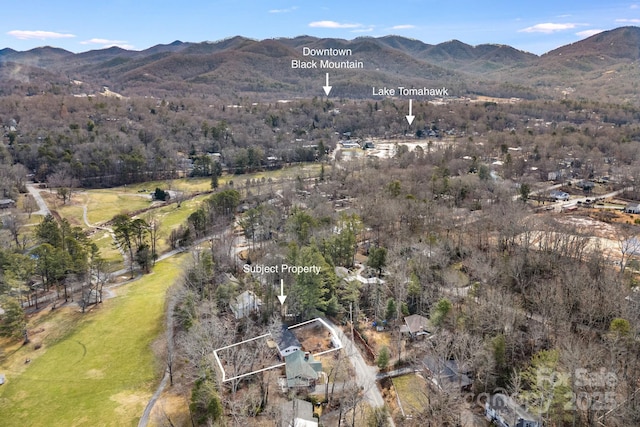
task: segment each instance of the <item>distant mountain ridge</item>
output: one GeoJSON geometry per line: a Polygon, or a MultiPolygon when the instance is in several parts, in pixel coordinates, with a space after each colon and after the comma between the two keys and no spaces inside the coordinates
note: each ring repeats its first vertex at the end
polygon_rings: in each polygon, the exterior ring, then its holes
{"type": "Polygon", "coordinates": [[[627,83],[637,78],[637,62],[640,58],[640,27],[620,27],[553,50],[540,56],[501,44],[482,44],[474,46],[455,40],[433,45],[400,36],[362,37],[351,40],[304,36],[258,40],[237,36],[214,42],[195,43],[178,41],[157,45],[141,51],[133,51],[115,47],[76,53],[53,47],[41,47],[22,52],[7,48],[0,50],[0,76],[4,77],[0,89],[3,94],[24,92],[26,81],[32,90],[45,91],[55,81],[58,90],[88,93],[95,92],[105,86],[125,95],[178,96],[207,96],[227,99],[247,96],[262,99],[321,96],[324,74],[330,71],[335,89],[333,96],[367,98],[373,85],[448,86],[454,96],[480,94],[495,96],[553,97],[561,90],[566,97],[565,87],[589,97],[608,96],[626,96],[632,101],[638,100],[627,83]],[[303,46],[315,49],[336,48],[352,49],[352,56],[344,59],[362,61],[365,65],[363,70],[337,70],[291,69],[291,60],[317,60],[302,55],[303,46]],[[617,87],[611,80],[614,76],[618,81],[617,87]],[[72,80],[77,83],[65,85],[72,80]]]}

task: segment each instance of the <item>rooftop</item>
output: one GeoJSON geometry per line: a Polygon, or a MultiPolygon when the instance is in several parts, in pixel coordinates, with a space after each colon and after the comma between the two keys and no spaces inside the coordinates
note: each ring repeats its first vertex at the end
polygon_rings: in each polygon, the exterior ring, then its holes
{"type": "Polygon", "coordinates": [[[433,326],[428,318],[420,315],[414,314],[415,315],[406,316],[404,319],[408,331],[412,334],[423,333],[429,333],[433,331],[433,326]]]}
{"type": "Polygon", "coordinates": [[[318,422],[313,416],[313,404],[307,401],[299,399],[293,399],[292,401],[286,402],[281,405],[282,427],[318,427],[318,422]]]}
{"type": "Polygon", "coordinates": [[[424,366],[431,372],[433,379],[439,387],[445,389],[453,386],[457,386],[461,389],[471,386],[473,383],[472,379],[465,373],[460,370],[456,361],[440,359],[430,356],[426,356],[423,360],[424,366]]]}
{"type": "Polygon", "coordinates": [[[297,337],[285,326],[283,325],[280,336],[277,343],[279,350],[283,350],[290,347],[296,347],[301,348],[301,344],[297,337]]]}
{"type": "Polygon", "coordinates": [[[287,380],[287,385],[289,388],[298,387],[305,387],[310,385],[318,379],[318,375],[322,370],[322,364],[314,359],[312,354],[298,350],[285,357],[285,368],[287,380]]]}

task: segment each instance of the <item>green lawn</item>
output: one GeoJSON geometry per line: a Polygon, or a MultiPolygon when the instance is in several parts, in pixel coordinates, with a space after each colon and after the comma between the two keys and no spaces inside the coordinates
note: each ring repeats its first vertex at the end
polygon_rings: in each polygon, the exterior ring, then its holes
{"type": "Polygon", "coordinates": [[[164,328],[164,307],[166,289],[180,276],[180,258],[174,258],[157,264],[153,273],[118,289],[116,298],[106,300],[99,308],[85,315],[61,310],[52,316],[67,316],[75,320],[69,325],[67,334],[50,343],[45,338],[43,347],[37,351],[31,346],[23,347],[3,361],[0,371],[7,373],[7,383],[0,387],[0,425],[10,426],[135,426],[160,379],[164,366],[155,359],[150,346],[164,328]],[[19,370],[15,370],[16,363],[30,357],[33,361],[19,370]]]}
{"type": "Polygon", "coordinates": [[[157,188],[164,190],[169,190],[180,191],[190,193],[205,191],[210,190],[210,178],[180,178],[180,179],[157,181],[151,181],[140,183],[125,185],[127,186],[114,187],[113,190],[122,193],[129,193],[133,194],[138,193],[144,193],[148,194],[152,192],[157,188]]]}
{"type": "Polygon", "coordinates": [[[114,245],[114,241],[112,236],[107,230],[98,230],[90,236],[90,240],[98,246],[101,256],[112,267],[110,271],[124,268],[124,261],[122,255],[114,245]]]}
{"type": "Polygon", "coordinates": [[[48,190],[39,192],[42,197],[51,211],[55,211],[63,217],[67,218],[73,226],[80,226],[84,228],[84,224],[82,214],[82,206],[86,203],[87,197],[85,193],[72,193],[72,199],[64,203],[57,195],[54,191],[48,190]]]}
{"type": "Polygon", "coordinates": [[[152,213],[160,222],[160,238],[158,252],[161,254],[166,251],[170,250],[168,239],[172,230],[177,228],[181,225],[186,225],[188,216],[198,209],[206,198],[210,197],[210,195],[201,195],[188,200],[182,203],[178,209],[177,204],[171,204],[153,210],[152,213]]]}
{"type": "Polygon", "coordinates": [[[123,188],[115,188],[107,190],[92,190],[88,192],[87,215],[90,224],[96,224],[102,223],[110,220],[115,216],[121,213],[126,213],[142,209],[147,208],[151,205],[151,200],[148,194],[133,192],[122,193],[123,188]]]}

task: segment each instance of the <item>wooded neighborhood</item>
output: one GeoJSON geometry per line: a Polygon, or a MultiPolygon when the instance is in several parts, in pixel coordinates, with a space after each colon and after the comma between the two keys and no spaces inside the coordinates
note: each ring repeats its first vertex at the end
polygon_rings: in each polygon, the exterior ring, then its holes
{"type": "MultiPolygon", "coordinates": [[[[562,48],[563,55],[517,58],[540,81],[504,80],[512,68],[495,61],[477,70],[483,57],[470,47],[461,58],[462,42],[445,44],[448,68],[433,69],[434,47],[404,38],[372,38],[367,45],[372,58],[403,58],[418,82],[436,73],[455,84],[445,97],[416,99],[354,96],[365,77],[339,77],[333,96],[300,96],[292,87],[305,80],[243,81],[271,87],[256,95],[244,86],[236,97],[206,91],[202,76],[187,90],[180,79],[157,83],[152,70],[175,69],[176,54],[187,75],[206,57],[212,74],[218,54],[293,58],[301,40],[291,39],[164,46],[164,53],[141,53],[95,62],[57,52],[76,66],[41,48],[54,71],[93,74],[97,66],[130,67],[126,78],[133,79],[144,61],[150,94],[141,94],[141,85],[123,79],[106,89],[97,77],[89,82],[0,81],[0,220],[0,414],[9,425],[272,426],[640,426],[639,396],[640,262],[640,103],[599,97],[600,86],[584,82],[614,70],[622,79],[637,62],[638,27],[624,27],[562,48]],[[547,70],[558,65],[586,91],[556,91],[558,74],[547,70]],[[612,45],[624,49],[632,43],[634,51],[604,58],[612,45]],[[479,82],[492,66],[493,73],[484,93],[479,82]],[[289,99],[266,96],[288,86],[289,99]],[[590,70],[584,71],[567,57],[588,61],[590,70]]],[[[0,51],[0,70],[24,63],[27,53],[0,51]]],[[[377,86],[396,71],[391,65],[367,75],[377,86]]],[[[622,81],[622,91],[636,87],[636,80],[622,81]]],[[[363,49],[363,39],[341,43],[363,49]]]]}

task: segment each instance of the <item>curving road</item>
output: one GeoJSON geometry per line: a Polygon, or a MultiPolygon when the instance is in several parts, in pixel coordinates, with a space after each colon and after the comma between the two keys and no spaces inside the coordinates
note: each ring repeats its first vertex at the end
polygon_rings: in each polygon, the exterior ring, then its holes
{"type": "MultiPolygon", "coordinates": [[[[372,408],[384,407],[385,403],[377,384],[378,369],[368,365],[351,339],[337,326],[327,318],[322,318],[335,332],[342,343],[345,351],[355,370],[356,382],[359,387],[361,387],[364,393],[364,401],[369,404],[372,408]]],[[[388,418],[390,427],[396,427],[390,414],[388,418]]]]}
{"type": "Polygon", "coordinates": [[[42,197],[39,190],[34,183],[27,183],[26,187],[28,191],[35,200],[38,206],[39,210],[31,214],[46,216],[51,213],[46,203],[42,197]]]}
{"type": "MultiPolygon", "coordinates": [[[[151,412],[156,402],[162,393],[170,379],[169,366],[165,371],[161,382],[146,406],[142,416],[139,421],[138,427],[146,427],[148,424],[151,412]]],[[[174,326],[174,318],[173,314],[175,306],[176,300],[175,298],[170,298],[166,314],[166,325],[167,351],[168,355],[173,354],[174,350],[173,330],[174,326]]]]}

